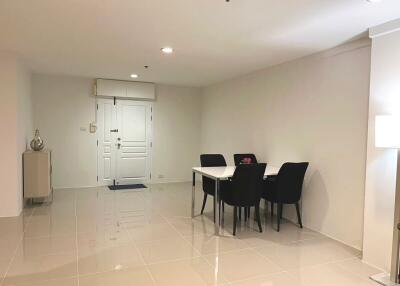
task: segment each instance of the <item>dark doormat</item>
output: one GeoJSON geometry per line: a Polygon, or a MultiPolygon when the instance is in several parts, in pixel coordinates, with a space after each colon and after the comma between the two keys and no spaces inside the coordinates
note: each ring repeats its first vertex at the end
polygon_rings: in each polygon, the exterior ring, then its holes
{"type": "Polygon", "coordinates": [[[107,187],[111,190],[120,190],[133,189],[137,189],[148,188],[143,184],[132,184],[128,185],[112,185],[107,187]]]}

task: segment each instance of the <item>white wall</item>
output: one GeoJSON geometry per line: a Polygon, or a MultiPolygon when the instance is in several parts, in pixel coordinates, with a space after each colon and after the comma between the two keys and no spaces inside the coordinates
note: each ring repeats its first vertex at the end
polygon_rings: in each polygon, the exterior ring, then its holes
{"type": "MultiPolygon", "coordinates": [[[[95,186],[97,173],[96,134],[89,134],[89,123],[95,120],[95,98],[93,94],[94,79],[64,76],[34,74],[33,80],[34,116],[35,127],[39,128],[47,147],[53,150],[53,180],[55,188],[95,186]],[[81,127],[87,129],[81,132],[81,127]]],[[[199,153],[200,105],[199,89],[193,88],[184,88],[162,85],[157,87],[157,96],[153,111],[154,115],[152,177],[154,182],[181,181],[190,181],[190,168],[193,164],[192,159],[199,153]],[[165,178],[157,178],[162,174],[165,178]]]]}
{"type": "Polygon", "coordinates": [[[33,117],[31,91],[31,73],[23,63],[20,60],[17,65],[16,73],[17,79],[17,85],[16,89],[17,95],[17,163],[18,186],[17,187],[19,191],[17,204],[22,207],[23,205],[23,152],[31,147],[29,145],[33,137],[33,117]]]}
{"type": "Polygon", "coordinates": [[[395,185],[396,183],[397,153],[395,150],[376,148],[374,143],[375,137],[375,115],[400,114],[400,31],[391,33],[373,38],[372,43],[371,68],[371,88],[369,108],[368,144],[365,197],[365,215],[363,257],[364,261],[389,272],[390,268],[391,251],[394,219],[395,185]]]}
{"type": "Polygon", "coordinates": [[[94,80],[85,78],[61,76],[52,75],[52,76],[34,74],[32,81],[32,88],[34,119],[35,128],[39,129],[47,149],[52,149],[53,178],[53,184],[54,188],[66,187],[82,187],[95,186],[97,183],[97,152],[96,135],[89,133],[89,123],[95,121],[95,98],[93,95],[93,88],[94,80]],[[81,132],[81,127],[87,129],[81,132]]]}
{"type": "Polygon", "coordinates": [[[27,144],[32,133],[32,127],[30,91],[30,73],[14,53],[0,53],[0,132],[1,136],[0,145],[0,180],[2,183],[0,190],[0,217],[19,215],[22,209],[23,203],[22,160],[22,154],[26,149],[27,144]]]}
{"type": "Polygon", "coordinates": [[[228,81],[205,89],[202,110],[202,152],[216,152],[224,154],[230,163],[233,163],[233,154],[237,152],[254,152],[260,160],[277,166],[287,161],[310,161],[305,182],[303,197],[303,219],[305,226],[321,232],[354,247],[361,249],[362,245],[364,189],[367,127],[370,59],[370,41],[365,39],[326,52],[270,68],[239,78],[228,81]]]}
{"type": "Polygon", "coordinates": [[[153,166],[152,170],[153,178],[153,182],[166,182],[187,181],[191,181],[191,168],[196,165],[199,159],[200,145],[201,105],[201,90],[196,88],[177,87],[166,85],[158,85],[156,93],[157,97],[154,106],[154,119],[153,126],[154,130],[153,159],[153,166]]]}

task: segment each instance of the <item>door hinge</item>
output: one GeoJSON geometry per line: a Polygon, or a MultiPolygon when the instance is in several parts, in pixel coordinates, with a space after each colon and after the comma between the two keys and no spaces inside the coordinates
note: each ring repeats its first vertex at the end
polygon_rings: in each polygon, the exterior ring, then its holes
{"type": "Polygon", "coordinates": [[[98,139],[97,141],[97,147],[99,144],[98,139]]]}
{"type": "Polygon", "coordinates": [[[150,142],[150,147],[152,147],[152,142],[150,142]]]}
{"type": "Polygon", "coordinates": [[[150,180],[152,176],[152,175],[150,172],[150,180]]]}
{"type": "Polygon", "coordinates": [[[98,104],[96,104],[96,108],[98,111],[98,104]]]}
{"type": "Polygon", "coordinates": [[[114,105],[116,105],[116,97],[114,97],[113,100],[114,105]]]}
{"type": "Polygon", "coordinates": [[[98,181],[98,175],[97,177],[97,183],[98,181]]]}
{"type": "Polygon", "coordinates": [[[152,114],[151,116],[151,122],[153,119],[152,114]]]}

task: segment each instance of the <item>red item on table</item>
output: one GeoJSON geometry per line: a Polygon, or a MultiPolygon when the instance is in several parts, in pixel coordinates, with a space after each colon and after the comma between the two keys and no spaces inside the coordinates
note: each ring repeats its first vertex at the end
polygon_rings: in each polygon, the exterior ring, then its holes
{"type": "Polygon", "coordinates": [[[252,159],[247,157],[245,158],[243,158],[241,162],[244,164],[251,164],[252,163],[252,159]]]}

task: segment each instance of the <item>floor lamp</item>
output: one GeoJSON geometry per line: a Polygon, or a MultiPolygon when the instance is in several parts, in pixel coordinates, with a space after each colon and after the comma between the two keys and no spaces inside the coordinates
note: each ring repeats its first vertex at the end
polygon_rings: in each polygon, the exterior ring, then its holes
{"type": "Polygon", "coordinates": [[[375,117],[375,146],[378,148],[389,148],[398,150],[397,155],[396,187],[395,194],[394,220],[391,265],[391,270],[390,274],[383,273],[371,276],[371,279],[382,285],[392,286],[396,285],[400,285],[399,276],[399,262],[400,228],[400,150],[400,132],[398,132],[400,127],[400,117],[389,115],[381,115],[375,117]]]}

